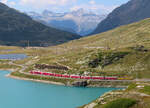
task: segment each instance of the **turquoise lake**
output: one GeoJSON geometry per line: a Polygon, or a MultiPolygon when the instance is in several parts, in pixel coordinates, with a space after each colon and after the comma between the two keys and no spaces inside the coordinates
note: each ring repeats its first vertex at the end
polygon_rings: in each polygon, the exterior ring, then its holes
{"type": "Polygon", "coordinates": [[[10,72],[6,71],[0,71],[0,108],[77,108],[77,107],[88,103],[97,98],[106,92],[117,89],[118,88],[86,88],[70,87],[53,85],[35,82],[19,80],[8,78],[4,76],[10,72]]]}

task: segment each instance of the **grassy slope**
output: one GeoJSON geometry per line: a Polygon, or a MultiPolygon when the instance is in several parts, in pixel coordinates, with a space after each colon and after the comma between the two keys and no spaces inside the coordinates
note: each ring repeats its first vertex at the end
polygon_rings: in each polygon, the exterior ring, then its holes
{"type": "MultiPolygon", "coordinates": [[[[149,70],[150,64],[150,51],[146,52],[138,51],[130,48],[139,45],[143,45],[146,49],[150,50],[150,19],[145,19],[145,20],[132,24],[120,27],[116,29],[100,34],[83,38],[78,40],[76,40],[60,45],[57,46],[38,49],[33,48],[29,49],[24,49],[18,48],[15,50],[11,52],[6,52],[9,53],[25,53],[33,57],[37,56],[38,58],[37,62],[36,63],[59,64],[68,66],[72,69],[68,71],[66,72],[68,73],[74,73],[78,74],[82,73],[86,71],[93,75],[100,75],[99,71],[100,72],[106,72],[107,75],[124,75],[129,77],[129,76],[141,78],[150,78],[150,74],[149,70]],[[104,69],[99,68],[101,67],[94,68],[90,68],[88,65],[89,61],[93,60],[96,56],[99,51],[100,49],[101,51],[99,52],[129,52],[129,54],[122,59],[119,60],[109,65],[104,67],[104,69]],[[111,49],[107,50],[107,48],[108,47],[111,49]]],[[[32,63],[32,59],[27,59],[29,60],[24,60],[17,62],[22,64],[30,60],[32,63]]],[[[53,70],[42,70],[45,71],[53,71],[53,70]]],[[[54,70],[56,72],[61,72],[59,71],[58,71],[54,70]]],[[[31,69],[31,65],[29,68],[31,69]]]]}
{"type": "Polygon", "coordinates": [[[74,68],[75,69],[79,69],[85,71],[91,71],[89,67],[87,67],[87,62],[94,57],[95,53],[96,55],[98,51],[97,47],[98,48],[104,47],[100,50],[103,50],[103,52],[114,52],[123,51],[121,52],[127,51],[131,53],[122,59],[110,65],[106,66],[103,70],[99,68],[92,70],[93,71],[97,70],[98,72],[101,71],[115,73],[128,73],[129,77],[131,75],[135,77],[144,78],[150,78],[149,69],[150,65],[149,60],[150,62],[150,52],[144,52],[136,51],[130,48],[130,47],[134,47],[137,45],[142,45],[147,49],[149,50],[150,46],[150,19],[145,19],[145,20],[132,24],[120,27],[116,29],[100,34],[93,36],[86,37],[78,40],[72,41],[68,43],[55,47],[53,47],[54,50],[58,50],[56,54],[60,56],[55,56],[55,60],[53,59],[55,61],[59,62],[59,63],[67,65],[74,68]],[[110,47],[110,50],[104,50],[108,47],[110,47]]]}
{"type": "Polygon", "coordinates": [[[67,43],[66,45],[72,46],[76,45],[81,46],[89,46],[106,47],[108,44],[112,49],[117,48],[125,48],[131,46],[133,46],[137,44],[142,44],[146,45],[149,44],[150,38],[150,27],[150,19],[145,19],[145,20],[135,23],[128,25],[122,26],[113,30],[103,33],[92,36],[87,37],[76,40],[72,42],[67,43]]]}

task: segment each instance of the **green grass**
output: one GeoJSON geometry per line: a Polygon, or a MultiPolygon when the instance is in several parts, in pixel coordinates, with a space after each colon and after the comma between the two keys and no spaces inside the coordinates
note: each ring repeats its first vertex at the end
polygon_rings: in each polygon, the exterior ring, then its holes
{"type": "Polygon", "coordinates": [[[104,104],[103,108],[129,108],[135,104],[136,104],[136,100],[132,99],[122,98],[120,99],[119,99],[109,102],[105,105],[104,104]]]}
{"type": "Polygon", "coordinates": [[[15,65],[4,64],[6,63],[2,64],[0,64],[0,69],[13,69],[20,68],[22,67],[15,65]]]}
{"type": "Polygon", "coordinates": [[[131,90],[135,89],[137,86],[137,84],[133,83],[131,84],[130,84],[126,90],[128,91],[131,90]]]}
{"type": "Polygon", "coordinates": [[[0,63],[7,63],[11,60],[0,60],[0,63]]]}
{"type": "Polygon", "coordinates": [[[150,95],[150,86],[144,86],[144,88],[140,90],[139,91],[146,94],[150,95]]]}

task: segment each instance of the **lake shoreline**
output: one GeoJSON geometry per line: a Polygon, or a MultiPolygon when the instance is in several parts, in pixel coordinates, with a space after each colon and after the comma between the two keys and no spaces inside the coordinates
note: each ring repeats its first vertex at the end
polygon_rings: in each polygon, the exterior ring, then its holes
{"type": "MultiPolygon", "coordinates": [[[[7,77],[19,80],[23,80],[36,82],[43,83],[52,84],[56,85],[65,86],[73,87],[74,86],[69,83],[65,84],[61,82],[49,81],[37,79],[28,78],[16,76],[9,74],[7,74],[6,77],[7,77]]],[[[103,88],[127,88],[128,86],[119,85],[115,85],[115,86],[110,84],[108,85],[98,85],[90,84],[85,87],[96,88],[100,87],[103,88]]]]}
{"type": "MultiPolygon", "coordinates": [[[[15,72],[17,70],[13,69],[0,69],[0,71],[9,71],[10,73],[6,75],[6,77],[15,79],[19,80],[23,80],[36,82],[50,84],[64,86],[69,86],[71,87],[74,86],[69,83],[64,83],[57,81],[59,82],[54,81],[50,81],[38,79],[34,79],[25,77],[16,76],[11,74],[11,72],[15,72]]],[[[98,84],[94,83],[96,84],[91,83],[93,84],[89,84],[85,87],[95,88],[99,87],[106,88],[127,88],[128,86],[129,85],[116,84],[112,85],[114,84],[111,84],[116,82],[108,82],[107,85],[105,81],[101,81],[103,82],[99,82],[97,83],[101,83],[103,84],[98,84]]],[[[92,82],[91,80],[90,82],[92,82]]]]}
{"type": "Polygon", "coordinates": [[[9,74],[7,74],[6,77],[15,79],[19,80],[23,80],[37,82],[44,83],[58,85],[64,86],[66,85],[60,82],[58,82],[48,81],[35,79],[25,78],[20,77],[9,74]]]}

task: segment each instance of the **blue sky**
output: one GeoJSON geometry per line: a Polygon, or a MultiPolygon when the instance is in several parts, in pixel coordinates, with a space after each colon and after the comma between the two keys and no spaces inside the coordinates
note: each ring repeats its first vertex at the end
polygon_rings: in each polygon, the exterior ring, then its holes
{"type": "Polygon", "coordinates": [[[23,12],[34,11],[39,13],[46,9],[51,11],[60,12],[64,12],[76,10],[80,8],[82,8],[86,10],[92,11],[101,14],[108,13],[112,11],[115,8],[129,1],[130,0],[0,0],[2,2],[14,8],[23,12]]]}

